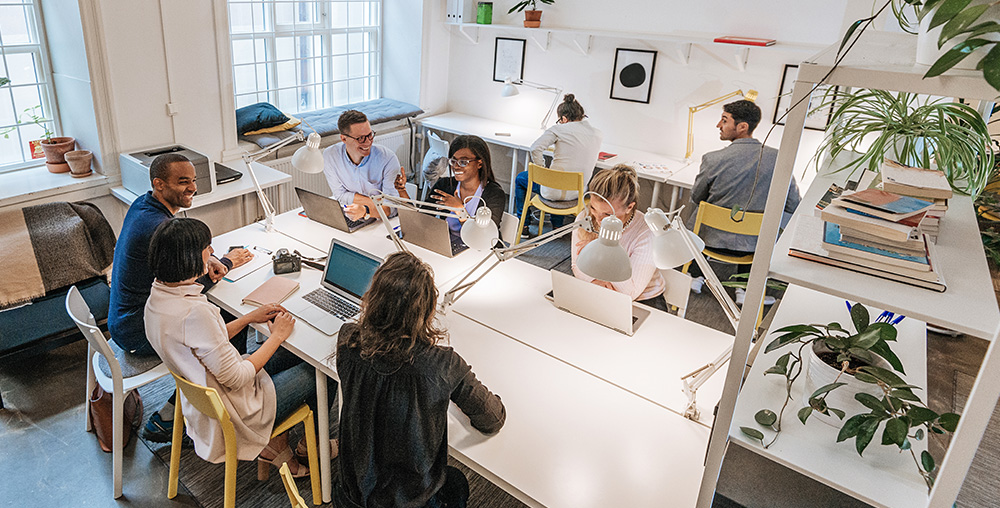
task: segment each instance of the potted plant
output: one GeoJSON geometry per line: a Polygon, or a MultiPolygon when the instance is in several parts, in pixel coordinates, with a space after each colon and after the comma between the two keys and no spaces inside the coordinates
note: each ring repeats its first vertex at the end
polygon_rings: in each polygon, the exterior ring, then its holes
{"type": "MultiPolygon", "coordinates": [[[[524,11],[525,16],[524,27],[537,28],[540,26],[540,22],[542,11],[537,9],[536,1],[536,0],[521,0],[508,10],[508,15],[517,12],[524,11]],[[531,9],[525,10],[530,5],[531,9]]],[[[553,4],[555,0],[537,0],[539,2],[548,5],[553,4]]]]}
{"type": "Polygon", "coordinates": [[[896,160],[912,166],[930,168],[933,161],[944,171],[953,188],[958,192],[976,197],[984,188],[994,168],[994,154],[986,124],[978,113],[966,104],[943,99],[927,99],[911,93],[864,89],[847,92],[832,88],[825,95],[818,110],[834,108],[829,127],[814,159],[819,163],[818,155],[827,151],[833,161],[846,152],[859,155],[854,159],[834,169],[852,171],[860,166],[878,172],[885,158],[896,160]]]}
{"type": "Polygon", "coordinates": [[[844,421],[837,439],[838,443],[854,437],[856,449],[861,456],[883,423],[881,444],[898,446],[901,451],[909,451],[928,487],[932,487],[935,462],[929,452],[923,451],[918,459],[911,442],[921,440],[929,433],[954,432],[959,416],[953,413],[939,414],[929,409],[913,391],[919,387],[910,385],[886,366],[903,373],[903,366],[888,344],[896,340],[896,325],[902,318],[885,311],[872,323],[866,307],[855,303],[849,310],[856,333],[852,333],[839,323],[798,325],[787,326],[774,332],[780,335],[765,347],[765,354],[788,346],[799,346],[794,350],[781,355],[765,373],[784,377],[786,398],[778,413],[766,408],[755,413],[755,422],[775,433],[769,443],[764,444],[765,434],[755,427],[740,427],[743,434],[758,441],[766,448],[772,445],[780,434],[783,414],[793,397],[793,388],[802,374],[804,364],[810,363],[810,370],[818,367],[808,359],[809,352],[818,350],[820,359],[835,372],[832,381],[806,390],[809,395],[804,406],[797,410],[797,417],[804,425],[812,415],[824,415],[830,424],[833,416],[842,421],[848,413],[831,396],[838,391],[853,399],[859,412],[844,421]]]}
{"type": "Polygon", "coordinates": [[[43,139],[35,140],[29,142],[32,149],[33,159],[37,149],[40,145],[46,159],[46,164],[49,171],[55,173],[71,172],[64,155],[75,148],[75,139],[71,137],[55,137],[48,126],[49,120],[41,114],[41,104],[27,109],[23,112],[31,119],[30,123],[34,123],[43,129],[43,139]]]}

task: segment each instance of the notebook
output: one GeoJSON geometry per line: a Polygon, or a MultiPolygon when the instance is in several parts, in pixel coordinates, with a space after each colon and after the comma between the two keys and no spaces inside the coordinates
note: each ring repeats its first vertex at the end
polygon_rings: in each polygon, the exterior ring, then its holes
{"type": "Polygon", "coordinates": [[[295,190],[305,213],[308,218],[339,230],[350,233],[362,228],[376,221],[375,217],[355,221],[350,219],[346,216],[340,203],[335,199],[296,187],[295,190]]]}
{"type": "Polygon", "coordinates": [[[572,275],[551,269],[553,302],[559,308],[630,336],[634,333],[650,314],[649,310],[634,304],[628,295],[579,279],[572,275]]]}
{"type": "Polygon", "coordinates": [[[242,303],[247,304],[260,306],[275,303],[281,303],[294,293],[299,287],[299,283],[294,280],[288,279],[278,276],[273,276],[243,298],[242,303]]]}
{"type": "Polygon", "coordinates": [[[356,316],[360,309],[361,298],[370,285],[372,277],[382,262],[381,258],[334,239],[331,244],[320,287],[306,294],[293,296],[283,305],[289,312],[308,324],[327,335],[332,335],[338,332],[343,324],[356,316]]]}
{"type": "Polygon", "coordinates": [[[457,235],[453,235],[446,220],[419,212],[399,208],[398,213],[400,224],[400,238],[408,242],[447,257],[453,257],[468,248],[457,235]]]}

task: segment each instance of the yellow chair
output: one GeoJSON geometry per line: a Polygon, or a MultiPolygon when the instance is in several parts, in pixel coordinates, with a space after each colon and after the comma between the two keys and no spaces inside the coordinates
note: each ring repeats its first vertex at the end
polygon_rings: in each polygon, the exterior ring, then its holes
{"type": "MultiPolygon", "coordinates": [[[[746,212],[743,216],[742,221],[737,222],[732,219],[730,209],[725,208],[703,201],[699,203],[693,232],[698,236],[703,225],[719,230],[731,233],[752,236],[758,236],[762,225],[763,213],[746,212]]],[[[753,260],[753,253],[742,256],[732,256],[713,251],[707,247],[703,250],[703,254],[709,258],[728,263],[740,265],[751,264],[753,260]]],[[[684,264],[683,273],[687,273],[691,262],[684,264]]]]}
{"type": "MultiPolygon", "coordinates": [[[[217,390],[192,383],[171,371],[176,383],[178,395],[176,400],[170,462],[168,490],[168,498],[173,499],[177,494],[179,474],[179,465],[184,423],[181,407],[180,393],[197,409],[210,418],[217,419],[222,427],[226,451],[224,490],[224,508],[233,508],[235,504],[236,473],[238,462],[234,426],[217,390]]],[[[321,492],[318,453],[312,409],[307,405],[303,405],[284,421],[277,424],[272,432],[271,439],[299,423],[303,423],[307,445],[313,500],[314,504],[321,504],[321,492]]]]}
{"type": "Polygon", "coordinates": [[[556,170],[530,163],[529,162],[527,192],[514,244],[520,244],[520,233],[528,216],[529,207],[535,207],[540,211],[539,226],[539,235],[541,234],[544,221],[545,213],[560,215],[570,215],[574,217],[585,209],[584,192],[584,178],[582,173],[578,172],[556,170]],[[542,186],[567,191],[577,191],[578,195],[576,199],[564,201],[554,201],[542,198],[540,194],[533,194],[532,189],[536,183],[542,186]]]}
{"type": "Polygon", "coordinates": [[[306,508],[307,504],[306,503],[299,493],[296,483],[286,463],[283,463],[280,468],[279,472],[288,496],[292,508],[306,508]]]}

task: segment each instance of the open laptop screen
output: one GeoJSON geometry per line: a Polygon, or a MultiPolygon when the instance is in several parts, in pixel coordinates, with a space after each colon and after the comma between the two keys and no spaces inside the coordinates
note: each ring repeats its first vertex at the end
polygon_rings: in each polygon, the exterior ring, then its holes
{"type": "Polygon", "coordinates": [[[379,259],[368,256],[335,241],[332,245],[327,262],[327,268],[324,275],[324,282],[352,295],[359,299],[369,287],[372,278],[380,263],[379,259]]]}

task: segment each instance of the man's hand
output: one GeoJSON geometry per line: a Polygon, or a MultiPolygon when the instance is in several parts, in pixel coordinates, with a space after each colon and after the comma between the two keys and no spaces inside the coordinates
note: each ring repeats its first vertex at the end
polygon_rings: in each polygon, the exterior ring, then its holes
{"type": "Polygon", "coordinates": [[[365,214],[365,208],[362,204],[353,203],[355,204],[345,205],[344,208],[344,212],[346,216],[350,219],[355,221],[363,218],[365,214]]]}
{"type": "Polygon", "coordinates": [[[214,257],[210,256],[208,259],[208,276],[212,282],[219,282],[225,275],[228,271],[228,269],[221,261],[214,257]]]}
{"type": "Polygon", "coordinates": [[[406,179],[405,170],[402,166],[399,173],[394,181],[394,186],[398,192],[405,192],[406,186],[406,179]]]}
{"type": "Polygon", "coordinates": [[[248,262],[254,258],[254,254],[245,248],[238,248],[232,250],[222,257],[229,259],[232,263],[234,268],[238,267],[248,262]]]}

